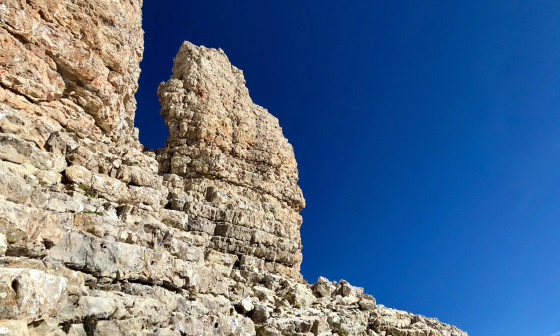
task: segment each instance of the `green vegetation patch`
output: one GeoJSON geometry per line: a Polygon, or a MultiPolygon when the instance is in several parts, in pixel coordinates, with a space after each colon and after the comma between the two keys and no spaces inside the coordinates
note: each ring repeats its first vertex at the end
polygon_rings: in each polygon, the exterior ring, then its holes
{"type": "Polygon", "coordinates": [[[332,330],[332,332],[340,336],[348,336],[349,334],[348,332],[342,329],[336,329],[332,330]]]}
{"type": "Polygon", "coordinates": [[[96,194],[95,190],[90,187],[83,184],[80,184],[79,187],[88,197],[95,198],[97,197],[97,192],[96,194]]]}
{"type": "Polygon", "coordinates": [[[269,336],[271,335],[270,332],[268,332],[264,326],[255,326],[255,328],[256,336],[269,336]]]}

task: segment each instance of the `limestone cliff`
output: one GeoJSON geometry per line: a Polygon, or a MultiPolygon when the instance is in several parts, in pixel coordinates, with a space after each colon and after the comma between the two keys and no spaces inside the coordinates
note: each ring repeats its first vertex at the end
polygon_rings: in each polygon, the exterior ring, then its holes
{"type": "Polygon", "coordinates": [[[0,335],[324,335],[461,336],[467,333],[433,319],[376,305],[374,298],[344,281],[334,282],[320,277],[317,283],[309,286],[298,271],[301,263],[300,212],[305,202],[297,184],[298,174],[292,147],[283,136],[277,119],[251,101],[241,71],[230,64],[224,52],[184,43],[175,58],[172,77],[158,88],[162,114],[171,132],[164,148],[156,151],[143,150],[133,125],[139,65],[143,49],[140,0],[1,0],[0,13],[0,335]]]}

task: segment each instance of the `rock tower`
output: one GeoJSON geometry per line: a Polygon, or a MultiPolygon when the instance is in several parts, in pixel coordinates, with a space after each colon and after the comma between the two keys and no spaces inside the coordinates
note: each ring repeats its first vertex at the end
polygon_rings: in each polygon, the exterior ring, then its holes
{"type": "Polygon", "coordinates": [[[167,82],[161,85],[158,91],[164,119],[169,129],[169,137],[165,146],[158,156],[160,163],[160,174],[171,176],[181,187],[170,194],[171,209],[186,213],[212,236],[209,247],[212,251],[242,256],[241,264],[299,279],[299,267],[301,263],[301,244],[299,230],[301,219],[299,212],[304,206],[303,194],[297,184],[298,178],[297,166],[292,147],[283,136],[278,120],[261,107],[252,103],[241,71],[231,65],[222,51],[195,46],[186,41],[181,47],[174,61],[173,74],[167,82]]]}
{"type": "Polygon", "coordinates": [[[0,335],[177,335],[370,335],[393,336],[466,336],[461,330],[433,319],[377,305],[374,298],[343,280],[336,282],[321,278],[311,286],[301,278],[300,211],[305,204],[298,182],[297,166],[291,146],[284,137],[277,119],[251,101],[241,71],[231,65],[223,51],[198,47],[185,41],[175,59],[172,77],[158,89],[164,119],[171,133],[163,149],[148,151],[138,141],[138,131],[133,127],[136,91],[143,48],[140,0],[3,0],[0,4],[0,335]]]}

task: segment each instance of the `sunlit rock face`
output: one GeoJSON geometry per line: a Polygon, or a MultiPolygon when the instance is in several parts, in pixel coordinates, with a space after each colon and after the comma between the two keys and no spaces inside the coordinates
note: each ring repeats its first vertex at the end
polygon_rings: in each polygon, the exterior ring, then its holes
{"type": "Polygon", "coordinates": [[[241,71],[232,66],[223,52],[183,43],[175,60],[172,77],[158,89],[164,118],[171,132],[165,147],[156,151],[145,150],[138,140],[133,124],[139,63],[143,53],[140,0],[4,0],[0,2],[0,335],[177,335],[305,335],[466,336],[463,331],[433,319],[379,306],[373,297],[343,280],[336,282],[321,278],[313,286],[306,283],[298,272],[301,262],[300,211],[304,206],[293,149],[283,135],[277,119],[250,100],[241,71]]]}
{"type": "Polygon", "coordinates": [[[164,119],[169,128],[169,138],[160,155],[160,173],[173,175],[185,187],[172,195],[172,209],[187,212],[192,220],[209,221],[215,224],[210,248],[216,251],[244,256],[243,263],[264,270],[300,279],[299,266],[301,262],[301,243],[299,231],[301,220],[299,212],[304,206],[303,196],[297,184],[298,176],[297,166],[292,147],[283,135],[277,119],[260,106],[254,104],[249,96],[241,70],[231,65],[222,51],[195,46],[185,41],[175,59],[172,77],[158,89],[164,119]]]}
{"type": "MultiPolygon", "coordinates": [[[[141,0],[128,1],[98,0],[94,1],[60,0],[4,0],[0,5],[0,46],[2,69],[0,73],[0,84],[11,93],[17,94],[20,98],[35,103],[34,112],[50,117],[67,128],[84,135],[95,134],[101,132],[110,134],[115,138],[127,138],[133,135],[133,123],[136,104],[134,96],[140,71],[139,66],[143,51],[143,32],[141,28],[141,0]]],[[[2,100],[15,104],[14,97],[3,97],[2,100]]]]}

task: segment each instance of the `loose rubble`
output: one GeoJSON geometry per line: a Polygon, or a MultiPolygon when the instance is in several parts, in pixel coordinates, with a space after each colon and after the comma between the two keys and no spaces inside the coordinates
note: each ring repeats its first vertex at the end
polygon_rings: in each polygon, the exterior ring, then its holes
{"type": "Polygon", "coordinates": [[[171,78],[158,89],[163,117],[171,133],[163,149],[149,151],[138,142],[138,130],[133,127],[136,92],[143,48],[140,0],[115,1],[109,0],[4,0],[0,5],[0,335],[228,335],[301,335],[466,336],[465,332],[437,320],[377,305],[374,298],[343,280],[336,282],[320,277],[315,285],[306,284],[301,275],[300,210],[305,206],[292,147],[282,133],[278,120],[250,99],[241,70],[232,66],[223,51],[183,43],[175,59],[171,78]]]}

